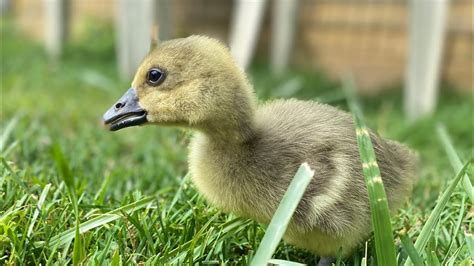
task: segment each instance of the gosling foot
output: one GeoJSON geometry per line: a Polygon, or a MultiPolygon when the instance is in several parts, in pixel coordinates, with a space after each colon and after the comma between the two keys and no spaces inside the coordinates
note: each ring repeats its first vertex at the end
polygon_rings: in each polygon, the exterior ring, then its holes
{"type": "Polygon", "coordinates": [[[320,257],[320,258],[318,262],[317,266],[331,266],[333,262],[337,261],[334,259],[336,258],[330,257],[320,257]]]}

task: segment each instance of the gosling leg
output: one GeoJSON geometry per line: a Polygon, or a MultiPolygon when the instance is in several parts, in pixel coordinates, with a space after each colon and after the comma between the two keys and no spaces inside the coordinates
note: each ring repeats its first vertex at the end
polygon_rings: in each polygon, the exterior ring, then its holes
{"type": "Polygon", "coordinates": [[[317,266],[331,266],[333,262],[337,261],[334,259],[336,258],[330,257],[320,257],[320,258],[318,262],[317,266]]]}

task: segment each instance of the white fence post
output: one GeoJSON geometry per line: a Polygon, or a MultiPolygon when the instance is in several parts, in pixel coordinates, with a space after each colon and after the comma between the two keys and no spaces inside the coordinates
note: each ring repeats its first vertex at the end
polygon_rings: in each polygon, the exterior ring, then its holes
{"type": "Polygon", "coordinates": [[[118,40],[117,51],[120,74],[130,79],[135,73],[137,68],[149,50],[151,37],[150,36],[153,20],[153,13],[154,9],[152,0],[118,0],[118,9],[117,24],[118,34],[117,36],[118,40]]]}
{"type": "Polygon", "coordinates": [[[267,0],[235,0],[230,33],[230,48],[233,56],[241,68],[246,69],[250,63],[251,59],[252,59],[260,30],[265,7],[267,0]]]}
{"type": "Polygon", "coordinates": [[[8,12],[11,8],[11,0],[0,0],[0,15],[3,15],[8,12]]]}
{"type": "Polygon", "coordinates": [[[172,38],[171,27],[171,17],[172,1],[170,0],[157,0],[156,3],[156,9],[155,22],[158,26],[158,39],[162,41],[172,38]]]}
{"type": "Polygon", "coordinates": [[[298,8],[298,0],[275,0],[273,8],[272,28],[271,54],[271,65],[272,69],[275,74],[281,74],[286,68],[288,64],[292,49],[298,8]]]}
{"type": "Polygon", "coordinates": [[[46,18],[45,29],[45,41],[46,49],[50,57],[53,61],[57,61],[60,57],[62,53],[65,41],[67,37],[68,32],[68,28],[69,0],[44,0],[44,6],[46,18]]]}
{"type": "Polygon", "coordinates": [[[404,100],[405,102],[405,111],[410,119],[415,119],[429,114],[433,112],[435,108],[437,99],[441,61],[446,28],[447,8],[448,0],[410,0],[410,21],[409,52],[404,100]]]}

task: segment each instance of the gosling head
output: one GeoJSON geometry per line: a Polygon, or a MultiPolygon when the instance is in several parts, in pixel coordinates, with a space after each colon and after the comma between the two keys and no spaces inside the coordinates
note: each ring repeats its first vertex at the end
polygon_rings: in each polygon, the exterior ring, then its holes
{"type": "Polygon", "coordinates": [[[171,40],[163,43],[148,54],[139,67],[129,89],[103,116],[104,123],[113,131],[132,126],[147,124],[172,125],[190,127],[200,129],[218,130],[219,127],[239,127],[252,117],[254,109],[254,95],[245,75],[234,62],[227,48],[217,40],[201,36],[192,36],[187,38],[171,40]]]}

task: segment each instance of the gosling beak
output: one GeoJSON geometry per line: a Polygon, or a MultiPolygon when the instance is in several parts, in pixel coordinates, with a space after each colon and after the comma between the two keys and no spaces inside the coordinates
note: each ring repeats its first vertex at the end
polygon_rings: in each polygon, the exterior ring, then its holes
{"type": "Polygon", "coordinates": [[[130,88],[103,116],[104,124],[108,126],[110,131],[115,131],[124,128],[143,124],[147,122],[146,117],[147,113],[144,109],[140,107],[138,97],[134,88],[130,88]]]}

